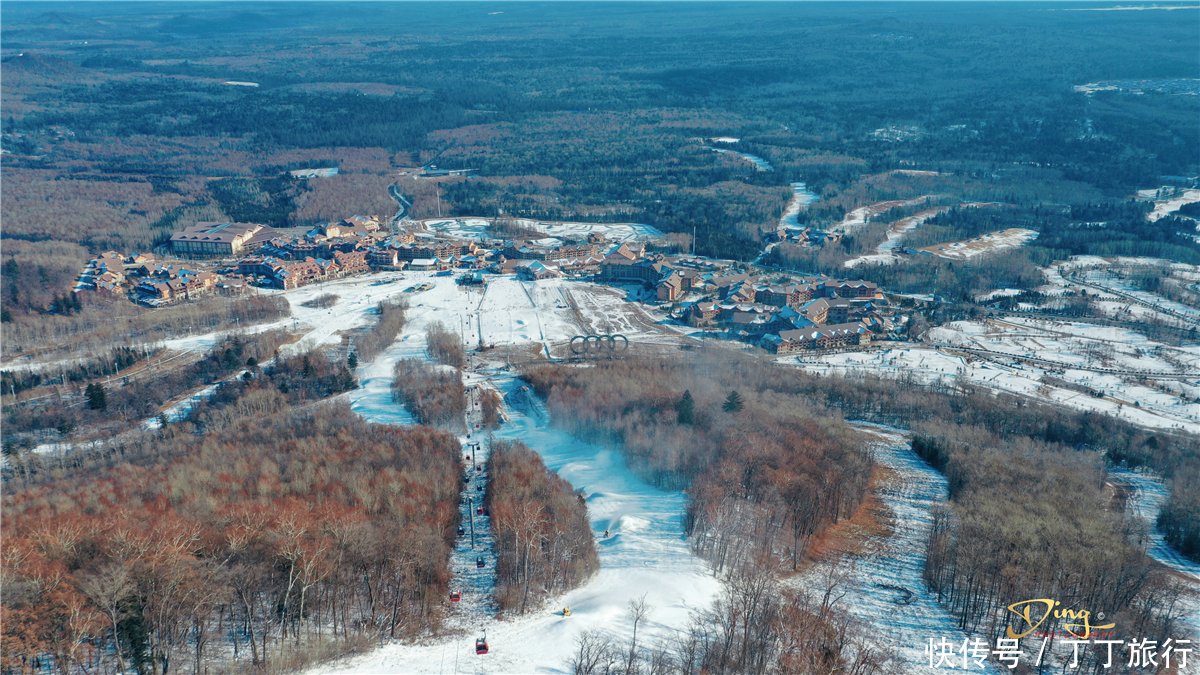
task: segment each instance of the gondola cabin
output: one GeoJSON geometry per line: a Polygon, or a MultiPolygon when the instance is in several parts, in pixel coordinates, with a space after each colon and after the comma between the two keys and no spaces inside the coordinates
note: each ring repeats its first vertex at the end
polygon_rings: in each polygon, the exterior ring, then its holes
{"type": "Polygon", "coordinates": [[[477,568],[484,568],[485,566],[485,562],[483,557],[479,556],[478,558],[477,556],[476,564],[477,568]]]}
{"type": "Polygon", "coordinates": [[[482,515],[484,514],[484,510],[482,506],[478,506],[476,509],[476,514],[478,515],[482,515]]]}
{"type": "Polygon", "coordinates": [[[459,602],[461,599],[461,591],[457,590],[452,590],[450,593],[450,602],[459,602]]]}
{"type": "Polygon", "coordinates": [[[476,654],[488,654],[488,644],[485,637],[476,640],[476,654]]]}
{"type": "Polygon", "coordinates": [[[465,534],[465,528],[461,526],[460,525],[457,532],[458,536],[464,536],[465,534]]]}

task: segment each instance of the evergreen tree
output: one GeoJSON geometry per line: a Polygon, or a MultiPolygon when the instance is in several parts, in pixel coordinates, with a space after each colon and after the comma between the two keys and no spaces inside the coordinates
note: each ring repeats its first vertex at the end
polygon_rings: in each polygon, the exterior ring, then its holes
{"type": "Polygon", "coordinates": [[[106,410],[107,406],[106,393],[101,383],[90,383],[86,389],[87,403],[87,408],[95,410],[106,410]]]}
{"type": "Polygon", "coordinates": [[[685,392],[680,400],[676,403],[677,417],[678,424],[692,424],[694,419],[694,400],[690,393],[690,390],[685,390],[685,392]]]}
{"type": "Polygon", "coordinates": [[[744,406],[744,401],[738,392],[735,390],[730,392],[723,405],[723,411],[731,413],[736,413],[742,410],[744,406]]]}
{"type": "Polygon", "coordinates": [[[356,352],[351,352],[348,358],[348,367],[352,370],[357,369],[359,361],[356,352]]]}

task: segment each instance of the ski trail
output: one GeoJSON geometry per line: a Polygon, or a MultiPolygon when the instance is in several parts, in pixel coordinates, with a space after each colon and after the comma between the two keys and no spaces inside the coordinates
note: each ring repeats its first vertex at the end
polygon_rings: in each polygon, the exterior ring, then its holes
{"type": "MultiPolygon", "coordinates": [[[[958,628],[956,620],[938,602],[935,594],[928,590],[923,578],[927,539],[932,523],[931,508],[948,497],[948,484],[944,477],[913,453],[907,434],[895,429],[864,423],[851,423],[857,428],[883,438],[875,447],[875,460],[895,473],[896,481],[880,489],[880,496],[894,516],[894,533],[883,544],[868,554],[841,559],[836,566],[854,565],[853,578],[859,580],[851,586],[840,604],[867,627],[867,639],[893,656],[903,665],[905,675],[931,675],[945,672],[945,668],[931,668],[927,648],[930,638],[939,643],[943,638],[960,649],[965,638],[986,638],[980,634],[968,634],[958,628]]],[[[819,566],[813,566],[787,582],[812,590],[822,588],[819,566]]],[[[989,661],[985,668],[970,671],[998,675],[1006,670],[989,661]]]]}
{"type": "Polygon", "coordinates": [[[1192,638],[1194,644],[1200,641],[1200,564],[1185,558],[1167,543],[1162,533],[1156,526],[1156,521],[1168,497],[1168,489],[1163,480],[1152,473],[1113,468],[1108,471],[1112,478],[1128,487],[1132,493],[1126,504],[1127,510],[1145,524],[1150,541],[1146,543],[1146,552],[1155,560],[1174,572],[1192,587],[1192,593],[1179,598],[1179,603],[1183,608],[1181,622],[1190,636],[1178,636],[1182,639],[1192,638]]]}
{"type": "MultiPolygon", "coordinates": [[[[629,602],[644,596],[655,609],[637,633],[651,643],[657,634],[671,634],[687,625],[694,611],[706,609],[721,589],[708,566],[691,553],[682,525],[686,496],[680,491],[665,491],[652,487],[630,471],[620,453],[577,439],[564,430],[547,426],[544,403],[531,394],[514,394],[523,385],[507,370],[483,369],[465,374],[467,387],[487,386],[503,394],[509,422],[494,433],[495,438],[523,442],[540,454],[546,466],[567,480],[585,496],[600,559],[601,570],[582,586],[555,598],[540,593],[537,607],[524,616],[512,615],[497,620],[486,584],[494,583],[494,558],[487,558],[486,575],[473,568],[476,550],[470,548],[469,536],[459,540],[452,556],[453,575],[463,586],[463,600],[448,609],[448,634],[427,638],[416,644],[391,642],[367,654],[313,668],[309,673],[443,673],[454,667],[459,671],[478,673],[566,673],[575,638],[585,630],[600,629],[625,642],[633,629],[627,614],[629,602]],[[474,639],[486,633],[491,651],[486,655],[474,654],[474,639]],[[573,608],[571,617],[561,615],[564,605],[573,608]],[[601,537],[606,528],[612,536],[601,537]]],[[[350,391],[352,408],[371,422],[395,418],[400,407],[391,400],[390,391],[379,387],[350,391]]],[[[386,369],[400,357],[423,357],[424,340],[407,334],[359,375],[386,369]]],[[[468,420],[472,436],[476,434],[473,417],[468,420]]],[[[417,319],[406,330],[417,330],[417,319]]],[[[483,439],[467,437],[465,444],[483,439]]]]}

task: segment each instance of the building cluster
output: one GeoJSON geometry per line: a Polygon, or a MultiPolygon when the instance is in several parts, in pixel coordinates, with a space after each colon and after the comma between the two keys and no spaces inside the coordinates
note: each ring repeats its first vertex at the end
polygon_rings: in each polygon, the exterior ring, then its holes
{"type": "MultiPolygon", "coordinates": [[[[582,242],[564,243],[552,238],[480,242],[440,237],[422,229],[385,231],[377,217],[357,216],[321,225],[299,237],[284,237],[281,232],[255,224],[204,223],[175,234],[170,242],[175,253],[205,257],[242,255],[224,278],[191,265],[156,262],[147,256],[123,257],[111,251],[88,263],[80,286],[112,291],[127,286],[141,303],[156,306],[222,289],[233,292],[255,285],[285,289],[377,270],[445,271],[458,268],[470,282],[481,283],[483,272],[514,275],[534,280],[568,276],[589,276],[602,283],[636,283],[652,289],[659,302],[687,302],[682,318],[693,327],[720,330],[737,339],[754,342],[775,353],[865,344],[893,328],[888,307],[879,288],[871,282],[819,276],[781,281],[752,276],[734,263],[689,255],[669,256],[650,251],[643,242],[611,242],[595,232],[582,242]]],[[[808,229],[783,232],[786,241],[811,235],[808,229]]]]}
{"type": "Polygon", "coordinates": [[[686,319],[690,325],[698,327],[723,327],[740,338],[758,342],[773,353],[788,353],[808,349],[820,349],[869,343],[872,335],[889,331],[894,327],[885,311],[883,297],[876,285],[868,281],[838,279],[822,276],[800,279],[781,285],[758,282],[745,273],[713,277],[709,282],[717,288],[718,299],[693,303],[688,309],[686,319]]]}
{"type": "Polygon", "coordinates": [[[869,343],[872,335],[891,331],[893,327],[882,292],[875,283],[859,280],[834,279],[823,275],[795,280],[782,284],[771,284],[720,261],[689,256],[670,257],[659,254],[647,254],[642,246],[624,244],[611,251],[602,261],[597,279],[602,282],[623,283],[635,282],[654,287],[657,299],[663,302],[679,302],[686,298],[694,300],[686,309],[685,320],[690,326],[720,329],[739,339],[755,341],[774,353],[788,353],[806,349],[821,349],[869,343]]]}
{"type": "Polygon", "coordinates": [[[781,226],[775,233],[766,239],[770,241],[794,244],[804,246],[821,246],[839,242],[844,234],[840,232],[828,232],[804,226],[781,226]]]}
{"type": "MultiPolygon", "coordinates": [[[[601,235],[592,235],[586,242],[564,244],[555,239],[494,241],[489,248],[480,242],[440,237],[419,229],[390,232],[382,230],[378,217],[355,216],[336,223],[323,224],[301,237],[286,238],[278,235],[263,238],[258,230],[239,251],[253,251],[238,262],[237,273],[261,285],[286,289],[306,284],[374,270],[442,271],[456,269],[518,275],[526,278],[541,279],[565,275],[580,276],[597,272],[608,244],[601,235]]],[[[211,235],[227,238],[241,227],[220,229],[211,235]]],[[[189,239],[186,246],[196,243],[189,239]]]]}
{"type": "Polygon", "coordinates": [[[202,270],[193,265],[171,264],[156,261],[151,255],[137,254],[126,256],[114,251],[108,251],[87,263],[79,280],[77,288],[112,293],[128,293],[134,301],[152,307],[165,305],[211,293],[218,289],[222,278],[211,272],[202,270]]]}

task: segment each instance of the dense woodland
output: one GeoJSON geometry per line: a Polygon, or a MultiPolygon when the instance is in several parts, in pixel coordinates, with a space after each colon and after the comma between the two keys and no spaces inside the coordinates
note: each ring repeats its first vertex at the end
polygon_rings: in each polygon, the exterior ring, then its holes
{"type": "Polygon", "coordinates": [[[685,361],[644,360],[577,368],[545,366],[529,368],[524,375],[547,400],[553,421],[583,436],[619,445],[634,468],[666,484],[690,483],[688,513],[693,548],[730,574],[763,557],[779,567],[781,552],[802,556],[805,542],[850,512],[862,498],[871,466],[857,439],[834,422],[842,416],[913,428],[915,450],[948,477],[951,493],[947,508],[938,514],[930,540],[925,577],[963,628],[998,635],[1005,631],[1006,605],[1033,597],[1056,597],[1068,604],[1095,608],[1118,622],[1123,635],[1171,636],[1180,615],[1176,602],[1183,589],[1144,553],[1149,541],[1144,525],[1123,510],[1124,496],[1106,487],[1106,465],[1149,466],[1175,480],[1173,496],[1161,522],[1175,542],[1195,542],[1199,513],[1191,490],[1200,443],[1192,436],[1153,433],[1111,417],[1080,412],[962,385],[929,387],[892,379],[820,377],[786,371],[749,358],[700,353],[685,361]],[[679,428],[690,426],[687,444],[673,443],[679,428]],[[738,388],[722,398],[714,383],[738,388]]]}
{"type": "Polygon", "coordinates": [[[81,307],[66,314],[33,312],[12,314],[13,320],[4,324],[3,356],[26,354],[70,356],[93,355],[107,352],[116,344],[135,344],[224,330],[231,330],[285,318],[292,313],[287,300],[281,296],[214,297],[155,310],[134,305],[125,298],[80,291],[76,296],[81,307]]]}
{"type": "Polygon", "coordinates": [[[187,366],[175,368],[145,368],[129,376],[96,378],[85,387],[79,382],[68,385],[50,385],[50,394],[3,407],[7,451],[19,455],[23,441],[57,432],[54,440],[70,440],[75,431],[88,430],[92,436],[101,430],[104,437],[129,429],[157,416],[166,403],[205,384],[215,383],[240,371],[273,358],[278,348],[290,339],[286,331],[262,331],[251,338],[240,334],[228,335],[201,359],[187,366]],[[91,394],[97,386],[102,395],[91,394]]]}
{"type": "Polygon", "coordinates": [[[205,672],[232,659],[257,672],[291,672],[312,659],[365,647],[381,637],[422,634],[438,624],[450,572],[447,565],[458,519],[457,501],[462,469],[459,443],[447,434],[420,427],[406,429],[365,423],[342,404],[324,404],[239,422],[225,430],[199,436],[170,430],[133,439],[109,451],[110,468],[89,473],[73,471],[46,482],[6,488],[3,618],[3,668],[9,672],[33,672],[40,663],[66,673],[75,668],[109,672],[132,668],[142,673],[205,672]]]}
{"type": "Polygon", "coordinates": [[[416,216],[436,215],[439,191],[449,213],[644,222],[669,232],[696,233],[696,252],[748,259],[757,254],[759,228],[776,223],[795,181],[804,180],[823,200],[811,214],[818,223],[862,204],[892,198],[895,168],[943,172],[942,189],[964,200],[1081,205],[1159,185],[1159,177],[1196,175],[1200,126],[1186,80],[1194,77],[1200,30],[1165,13],[1056,12],[926,4],[866,15],[837,5],[622,6],[610,12],[587,6],[453,13],[433,4],[347,15],[328,5],[232,7],[215,3],[177,16],[79,7],[47,14],[33,4],[7,12],[2,37],[15,52],[7,58],[3,125],[6,239],[78,242],[90,251],[147,246],[197,219],[251,218],[274,224],[303,224],[364,211],[386,213],[395,207],[386,191],[397,171],[423,165],[475,169],[471,178],[400,181],[416,216]],[[726,148],[763,157],[774,171],[761,171],[732,153],[717,154],[704,147],[717,135],[741,139],[726,148]],[[1143,91],[1073,92],[1076,85],[1122,79],[1150,82],[1143,91]],[[279,174],[291,168],[337,166],[334,178],[292,180],[279,174]],[[256,83],[257,87],[225,86],[229,80],[256,83]]]}
{"type": "Polygon", "coordinates": [[[371,362],[388,347],[392,344],[403,329],[406,323],[406,313],[408,306],[406,297],[401,299],[383,301],[378,304],[376,310],[378,318],[375,323],[354,338],[354,353],[356,361],[371,362]]]}
{"type": "Polygon", "coordinates": [[[539,608],[545,595],[561,593],[579,586],[597,572],[600,565],[583,495],[544,465],[538,454],[520,442],[494,441],[490,447],[487,465],[488,479],[484,503],[490,514],[497,555],[495,600],[502,610],[523,614],[530,609],[539,608]]]}
{"type": "Polygon", "coordinates": [[[419,359],[400,359],[393,368],[393,399],[404,406],[418,423],[437,426],[456,431],[465,431],[466,390],[463,384],[461,371],[457,369],[445,369],[419,359]]]}
{"type": "MultiPolygon", "coordinates": [[[[1105,474],[1101,458],[1093,453],[1073,451],[1071,447],[1026,437],[1001,438],[984,428],[934,422],[919,426],[912,448],[948,476],[951,487],[949,508],[935,513],[925,564],[925,578],[962,629],[982,632],[993,638],[1002,637],[1012,618],[1007,606],[1033,598],[1053,598],[1070,607],[1085,608],[1105,620],[1094,625],[1113,624],[1117,639],[1137,639],[1150,635],[1161,641],[1178,634],[1183,610],[1175,604],[1188,589],[1144,554],[1149,536],[1134,514],[1122,512],[1120,500],[1104,490],[1105,474]]],[[[1053,619],[1038,630],[1083,632],[1068,619],[1053,619]]],[[[1086,671],[1102,671],[1103,656],[1094,652],[1083,659],[1086,671]]]]}
{"type": "Polygon", "coordinates": [[[539,394],[546,397],[552,420],[582,437],[616,445],[625,455],[630,466],[655,484],[667,487],[690,486],[686,522],[694,551],[712,562],[716,570],[736,569],[756,557],[773,557],[794,571],[804,559],[809,541],[829,526],[852,516],[868,493],[872,463],[862,438],[824,410],[786,392],[792,374],[780,369],[754,369],[750,372],[705,358],[697,362],[637,360],[600,364],[582,369],[553,365],[529,367],[524,374],[539,394]]]}

